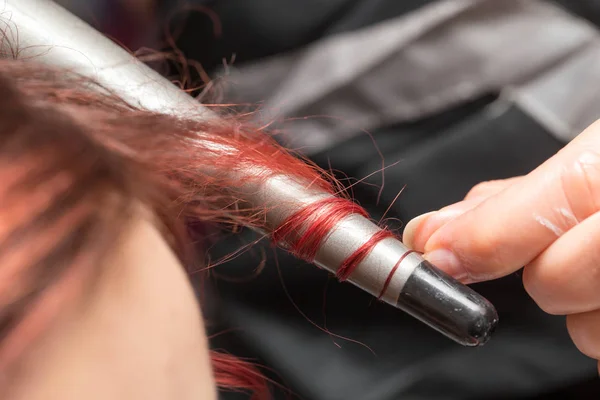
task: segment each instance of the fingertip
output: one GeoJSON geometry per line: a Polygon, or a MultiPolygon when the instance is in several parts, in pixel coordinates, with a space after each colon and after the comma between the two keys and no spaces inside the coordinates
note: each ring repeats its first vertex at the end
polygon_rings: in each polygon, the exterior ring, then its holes
{"type": "Polygon", "coordinates": [[[404,231],[403,242],[411,249],[419,251],[425,251],[425,247],[430,237],[440,228],[457,217],[465,213],[478,205],[480,200],[470,200],[456,203],[436,211],[425,213],[415,218],[408,223],[404,231]]]}
{"type": "Polygon", "coordinates": [[[460,261],[452,251],[445,249],[438,249],[424,255],[425,260],[426,259],[437,268],[443,271],[457,280],[464,281],[468,279],[469,277],[468,271],[464,268],[460,261]]]}
{"type": "Polygon", "coordinates": [[[415,240],[418,234],[427,218],[436,212],[428,212],[412,219],[405,227],[403,234],[402,240],[405,245],[411,249],[416,250],[415,245],[415,240]]]}

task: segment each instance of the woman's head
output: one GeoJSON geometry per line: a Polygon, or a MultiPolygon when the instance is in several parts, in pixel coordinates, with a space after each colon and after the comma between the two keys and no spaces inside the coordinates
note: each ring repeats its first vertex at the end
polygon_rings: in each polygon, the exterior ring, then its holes
{"type": "Polygon", "coordinates": [[[198,259],[187,241],[187,222],[213,223],[220,222],[261,224],[261,212],[226,206],[235,202],[235,188],[240,185],[225,172],[245,163],[287,165],[298,162],[307,171],[311,170],[274,144],[269,138],[230,122],[187,121],[137,110],[89,81],[66,71],[54,70],[30,62],[0,61],[0,380],[0,395],[18,399],[165,399],[215,398],[214,376],[243,388],[258,388],[262,379],[248,366],[227,356],[212,357],[216,362],[213,369],[197,301],[184,269],[198,266],[198,259]],[[238,380],[230,378],[231,370],[244,372],[238,380]]]}

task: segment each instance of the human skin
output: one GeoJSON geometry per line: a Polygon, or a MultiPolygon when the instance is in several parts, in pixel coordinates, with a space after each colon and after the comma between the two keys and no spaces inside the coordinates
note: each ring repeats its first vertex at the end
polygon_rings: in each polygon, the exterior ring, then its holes
{"type": "Polygon", "coordinates": [[[403,239],[408,246],[425,253],[425,257],[441,269],[468,284],[500,278],[523,268],[523,282],[528,293],[544,311],[551,314],[567,316],[567,328],[576,346],[589,357],[600,360],[600,122],[596,122],[549,160],[527,175],[511,179],[483,183],[474,187],[462,201],[435,212],[424,214],[407,223],[403,239]]]}
{"type": "Polygon", "coordinates": [[[18,400],[94,400],[98,399],[133,400],[176,399],[181,400],[216,399],[216,388],[212,376],[206,335],[196,299],[183,267],[148,217],[135,217],[114,250],[98,267],[103,269],[91,291],[81,294],[71,307],[61,313],[19,361],[19,365],[9,382],[11,389],[7,398],[18,400]]]}

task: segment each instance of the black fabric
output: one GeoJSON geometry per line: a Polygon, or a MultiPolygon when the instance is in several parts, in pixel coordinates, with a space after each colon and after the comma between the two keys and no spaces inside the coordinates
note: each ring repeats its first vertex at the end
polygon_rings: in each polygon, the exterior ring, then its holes
{"type": "MultiPolygon", "coordinates": [[[[350,285],[338,283],[321,270],[297,260],[265,243],[219,268],[207,302],[212,307],[208,315],[213,331],[235,330],[217,337],[212,344],[270,367],[266,374],[306,400],[439,400],[564,398],[595,399],[598,388],[595,363],[579,353],[568,337],[563,318],[545,315],[524,292],[519,274],[474,287],[497,305],[501,323],[491,342],[481,349],[467,349],[456,345],[402,312],[383,304],[350,285]],[[322,328],[365,344],[351,342],[324,332],[322,328]],[[253,270],[263,263],[266,255],[266,268],[256,277],[253,270]],[[232,277],[242,281],[231,282],[223,277],[232,277]]],[[[379,219],[403,186],[407,187],[386,217],[406,221],[420,214],[460,200],[473,185],[481,181],[526,174],[563,146],[517,107],[506,107],[490,95],[423,121],[388,127],[350,140],[312,158],[320,165],[338,170],[351,177],[362,178],[381,168],[382,159],[372,141],[381,149],[386,168],[380,203],[375,203],[380,191],[369,184],[382,185],[380,174],[373,175],[365,184],[353,186],[353,196],[379,219]]],[[[235,52],[239,63],[290,50],[337,32],[348,31],[411,11],[429,1],[374,1],[287,2],[262,0],[257,2],[210,2],[223,23],[224,36],[214,41],[209,19],[201,15],[194,17],[180,44],[189,57],[201,60],[208,70],[235,52]]],[[[598,1],[566,1],[562,5],[592,21],[597,21],[598,1]]],[[[257,238],[252,232],[244,232],[214,248],[214,256],[224,255],[257,238]]],[[[248,398],[239,394],[222,393],[223,400],[248,398]]],[[[288,393],[278,389],[276,398],[287,398],[288,393]]]]}
{"type": "MultiPolygon", "coordinates": [[[[325,273],[265,244],[216,269],[220,278],[198,288],[206,293],[208,325],[213,332],[228,332],[215,337],[211,344],[243,357],[250,357],[272,369],[264,372],[305,400],[403,400],[540,399],[557,398],[598,399],[600,394],[594,362],[581,355],[569,340],[563,318],[546,315],[527,297],[518,274],[474,287],[497,306],[501,323],[491,342],[481,349],[461,348],[402,312],[383,304],[350,285],[337,283],[325,273]],[[326,333],[315,325],[364,344],[359,344],[326,333]],[[254,270],[266,260],[266,268],[255,278],[254,270]]],[[[360,179],[379,169],[382,161],[372,142],[381,149],[386,166],[385,185],[377,205],[378,190],[367,183],[353,187],[353,196],[379,219],[404,184],[406,189],[387,215],[403,221],[461,199],[471,186],[481,181],[525,174],[562,148],[560,143],[516,107],[502,108],[492,94],[423,121],[388,127],[372,133],[372,138],[364,134],[314,157],[315,162],[360,179]]],[[[352,30],[407,13],[434,0],[336,0],[324,1],[263,0],[191,0],[187,3],[213,8],[222,23],[223,37],[214,38],[212,21],[204,12],[193,14],[178,44],[189,58],[199,60],[208,71],[233,55],[241,63],[298,48],[328,35],[352,30]]],[[[600,25],[600,0],[554,0],[570,11],[600,25]]],[[[250,231],[226,239],[211,255],[227,254],[256,238],[250,231]]],[[[164,16],[182,3],[171,0],[163,0],[164,16]]],[[[247,395],[222,393],[223,400],[246,399],[247,395]]],[[[381,185],[380,175],[376,174],[366,182],[381,185]]],[[[288,398],[285,390],[277,390],[276,399],[288,398]]]]}
{"type": "MultiPolygon", "coordinates": [[[[382,193],[382,203],[389,205],[396,195],[400,185],[407,185],[397,205],[396,210],[400,218],[405,221],[425,212],[438,209],[448,204],[461,200],[471,187],[478,183],[486,180],[506,178],[525,174],[532,170],[557,151],[561,145],[531,119],[516,109],[500,110],[501,105],[491,105],[481,111],[481,118],[459,123],[451,128],[420,140],[412,145],[398,148],[386,155],[387,163],[399,162],[386,170],[386,185],[382,193]],[[500,117],[491,121],[486,116],[497,112],[506,112],[500,117]]],[[[358,176],[366,176],[378,167],[379,160],[374,160],[369,164],[364,164],[356,171],[358,176]]],[[[371,193],[376,190],[371,187],[371,193]]]]}
{"type": "MultiPolygon", "coordinates": [[[[293,0],[257,0],[249,2],[244,0],[188,0],[187,4],[207,7],[215,13],[222,28],[222,35],[215,38],[213,20],[204,12],[193,13],[189,19],[178,44],[187,56],[202,63],[203,67],[209,71],[222,65],[223,60],[230,60],[234,54],[237,63],[255,60],[298,48],[332,34],[351,31],[391,18],[404,15],[436,0],[330,0],[326,2],[315,0],[298,2],[293,0]]],[[[597,25],[600,25],[600,0],[550,0],[597,25]]],[[[181,7],[181,2],[174,0],[161,0],[165,16],[181,7]]]]}
{"type": "MultiPolygon", "coordinates": [[[[178,44],[187,56],[202,63],[203,67],[209,71],[222,65],[223,60],[230,60],[234,54],[236,62],[242,63],[285,52],[308,44],[329,35],[355,30],[384,20],[404,15],[436,0],[330,0],[326,2],[315,0],[298,2],[293,0],[258,0],[250,2],[243,0],[189,0],[186,4],[208,7],[218,18],[223,31],[221,37],[215,37],[213,20],[204,12],[193,13],[189,19],[178,44]]],[[[600,26],[600,0],[550,0],[579,16],[595,24],[600,26]]],[[[181,2],[174,0],[160,0],[165,16],[181,7],[181,2]]]]}
{"type": "Polygon", "coordinates": [[[598,26],[600,26],[600,0],[551,0],[560,5],[574,14],[586,19],[598,26]]]}
{"type": "MultiPolygon", "coordinates": [[[[235,54],[235,63],[241,63],[277,54],[303,46],[329,35],[357,29],[382,20],[402,15],[434,0],[330,0],[326,1],[312,0],[299,1],[293,0],[236,0],[218,1],[189,0],[188,4],[208,6],[218,18],[222,27],[222,36],[215,37],[212,21],[206,13],[200,12],[191,14],[178,44],[183,50],[187,57],[201,62],[204,68],[208,70],[222,66],[223,59],[230,60],[235,54]]],[[[167,10],[176,10],[180,3],[168,0],[165,4],[167,10]]]]}
{"type": "MultiPolygon", "coordinates": [[[[530,300],[523,289],[519,274],[474,287],[496,304],[500,315],[500,326],[492,341],[481,349],[469,349],[458,346],[401,312],[375,301],[368,295],[350,285],[334,282],[322,271],[293,259],[282,252],[276,252],[281,278],[270,249],[266,268],[257,278],[234,284],[219,279],[212,300],[220,307],[213,317],[221,319],[220,329],[240,327],[244,330],[235,336],[236,349],[246,356],[254,356],[279,373],[288,386],[305,399],[324,400],[350,399],[379,400],[412,399],[481,399],[496,396],[503,398],[525,398],[557,390],[594,375],[595,363],[580,354],[569,339],[563,318],[546,315],[530,300]],[[359,341],[372,348],[374,355],[363,346],[333,337],[312,325],[305,317],[337,334],[359,341]],[[288,290],[293,303],[285,294],[284,287],[288,290]]],[[[366,184],[364,189],[355,191],[355,198],[381,214],[402,185],[409,184],[394,208],[391,216],[407,220],[422,212],[441,207],[462,198],[473,184],[483,180],[507,177],[527,173],[561,148],[560,144],[520,110],[496,105],[491,98],[461,108],[435,119],[374,133],[373,137],[383,149],[386,159],[403,161],[386,172],[386,187],[380,207],[373,204],[377,191],[366,184]],[[401,146],[382,145],[394,134],[401,146]],[[463,117],[444,126],[441,121],[451,121],[451,114],[463,117]]],[[[362,176],[377,168],[379,161],[376,155],[365,161],[363,152],[370,146],[353,144],[332,150],[339,158],[330,160],[334,169],[342,165],[351,176],[362,176]],[[348,163],[352,160],[360,160],[351,167],[348,163]]],[[[227,276],[249,276],[262,259],[256,248],[253,253],[245,255],[218,270],[227,276]]],[[[238,237],[221,250],[225,253],[239,246],[238,237]]],[[[227,345],[226,334],[218,345],[227,345]]],[[[248,232],[246,241],[255,237],[248,232]]]]}

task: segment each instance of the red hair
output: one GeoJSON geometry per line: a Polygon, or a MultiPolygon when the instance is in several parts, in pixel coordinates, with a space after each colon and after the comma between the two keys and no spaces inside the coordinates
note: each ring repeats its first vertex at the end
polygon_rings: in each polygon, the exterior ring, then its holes
{"type": "MultiPolygon", "coordinates": [[[[299,257],[311,261],[331,230],[349,214],[368,215],[363,209],[349,200],[335,197],[341,186],[326,172],[277,144],[270,135],[231,116],[203,120],[193,115],[188,119],[142,110],[127,103],[107,89],[76,73],[28,61],[2,60],[0,64],[0,175],[7,177],[0,188],[0,217],[10,221],[5,227],[0,226],[0,353],[0,367],[40,332],[27,325],[35,316],[35,309],[57,286],[78,274],[100,274],[99,262],[115,243],[136,207],[141,204],[152,213],[163,236],[187,268],[197,270],[198,248],[191,246],[190,233],[197,232],[197,227],[246,225],[273,234],[274,240],[283,242],[299,257]],[[243,200],[247,191],[275,175],[284,175],[329,197],[307,205],[277,226],[270,226],[266,221],[267,206],[252,206],[243,200]],[[35,251],[20,244],[24,239],[37,245],[35,251]],[[14,333],[26,329],[27,335],[14,333]]],[[[225,354],[212,352],[213,370],[218,383],[222,388],[253,391],[255,400],[269,398],[268,384],[254,365],[225,354]]],[[[343,262],[338,272],[338,279],[346,280],[378,242],[393,235],[384,229],[343,262]]]]}
{"type": "MultiPolygon", "coordinates": [[[[35,310],[54,289],[75,272],[85,271],[88,277],[100,273],[99,262],[115,243],[135,208],[141,203],[155,215],[158,227],[185,266],[196,268],[196,255],[187,232],[190,224],[242,224],[265,229],[265,209],[253,208],[241,201],[241,189],[254,179],[258,182],[268,176],[284,173],[330,193],[334,191],[327,174],[280,147],[271,137],[232,118],[208,120],[190,120],[144,111],[125,103],[106,89],[72,72],[51,68],[32,62],[1,60],[0,65],[0,173],[3,185],[0,189],[0,217],[9,222],[0,228],[0,361],[8,362],[40,332],[42,328],[24,330],[35,314],[35,310]]],[[[267,382],[253,365],[225,354],[212,353],[213,369],[219,385],[232,389],[253,391],[255,400],[269,398],[267,382]]]]}

